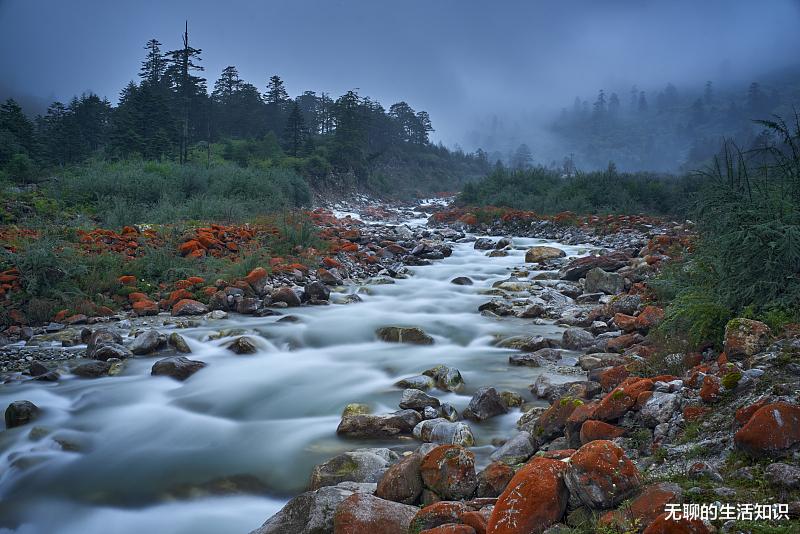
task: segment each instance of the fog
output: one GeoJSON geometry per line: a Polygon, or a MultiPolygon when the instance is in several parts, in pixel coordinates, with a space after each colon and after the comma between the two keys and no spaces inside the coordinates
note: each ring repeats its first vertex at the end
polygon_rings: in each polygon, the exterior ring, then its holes
{"type": "Polygon", "coordinates": [[[775,0],[764,2],[721,0],[656,1],[628,0],[551,2],[531,1],[484,2],[457,0],[382,2],[371,0],[316,0],[253,2],[171,1],[114,2],[87,0],[73,2],[5,0],[0,3],[0,68],[3,72],[0,93],[49,101],[91,90],[114,101],[124,84],[137,76],[145,41],[156,36],[166,48],[177,47],[185,18],[189,20],[192,42],[203,51],[203,63],[210,86],[226,65],[236,64],[242,77],[263,90],[269,75],[280,74],[293,96],[307,89],[340,94],[355,87],[387,106],[401,100],[429,112],[436,130],[432,139],[470,151],[480,147],[503,154],[521,142],[529,144],[537,160],[557,159],[568,150],[550,130],[551,120],[577,96],[592,103],[599,89],[618,93],[625,104],[632,84],[652,95],[670,82],[682,91],[702,92],[702,84],[709,79],[720,92],[728,87],[743,92],[751,80],[764,80],[798,64],[800,0],[775,0]]]}

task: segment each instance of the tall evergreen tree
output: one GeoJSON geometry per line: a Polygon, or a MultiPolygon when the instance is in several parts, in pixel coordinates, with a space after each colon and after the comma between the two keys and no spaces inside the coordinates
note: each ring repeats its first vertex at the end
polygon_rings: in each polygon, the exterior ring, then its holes
{"type": "Polygon", "coordinates": [[[306,138],[306,128],[305,121],[297,102],[294,102],[287,119],[284,135],[284,141],[289,153],[293,156],[298,156],[306,138]]]}
{"type": "Polygon", "coordinates": [[[145,82],[155,86],[161,84],[167,67],[167,61],[160,48],[161,44],[157,39],[153,38],[148,41],[145,46],[147,53],[140,69],[140,78],[145,82]]]}
{"type": "Polygon", "coordinates": [[[180,105],[180,113],[181,129],[179,159],[182,164],[188,160],[188,149],[192,134],[200,130],[199,119],[203,111],[200,107],[205,103],[206,92],[205,79],[192,74],[192,72],[203,71],[203,67],[198,64],[202,50],[189,46],[188,21],[185,26],[182,48],[168,52],[169,64],[166,72],[170,79],[180,105]]]}

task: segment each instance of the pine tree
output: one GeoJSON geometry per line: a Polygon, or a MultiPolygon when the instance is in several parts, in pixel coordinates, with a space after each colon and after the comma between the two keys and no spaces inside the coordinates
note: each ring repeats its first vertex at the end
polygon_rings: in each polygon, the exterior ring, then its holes
{"type": "Polygon", "coordinates": [[[288,148],[289,153],[294,157],[298,156],[306,137],[305,120],[296,101],[292,106],[291,111],[288,116],[284,136],[285,144],[288,148]]]}
{"type": "Polygon", "coordinates": [[[264,95],[264,99],[267,104],[274,105],[281,105],[289,100],[288,94],[285,88],[284,83],[280,77],[276,75],[272,75],[269,80],[267,87],[267,91],[264,95]]]}
{"type": "Polygon", "coordinates": [[[190,141],[190,121],[192,117],[193,103],[198,101],[200,96],[206,95],[205,79],[190,74],[195,71],[204,71],[203,67],[198,64],[202,50],[189,46],[188,22],[187,20],[183,37],[183,47],[179,49],[168,52],[170,62],[167,73],[171,80],[173,89],[177,95],[180,105],[181,129],[179,159],[182,164],[188,161],[188,148],[190,141]]]}
{"type": "Polygon", "coordinates": [[[142,81],[154,85],[158,85],[162,82],[167,66],[167,61],[160,49],[161,44],[158,40],[153,38],[148,41],[144,48],[148,51],[140,70],[140,77],[142,81]]]}

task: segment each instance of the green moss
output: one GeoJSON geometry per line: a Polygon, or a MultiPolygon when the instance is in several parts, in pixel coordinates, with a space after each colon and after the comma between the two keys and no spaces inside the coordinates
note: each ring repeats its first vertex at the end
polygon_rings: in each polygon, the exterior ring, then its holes
{"type": "Polygon", "coordinates": [[[726,389],[730,390],[734,389],[742,378],[742,373],[737,371],[731,372],[725,375],[721,381],[722,386],[726,389]]]}

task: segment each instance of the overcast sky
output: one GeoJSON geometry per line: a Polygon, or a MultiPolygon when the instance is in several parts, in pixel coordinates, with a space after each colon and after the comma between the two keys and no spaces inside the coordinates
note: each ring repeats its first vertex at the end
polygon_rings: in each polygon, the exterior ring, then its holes
{"type": "Polygon", "coordinates": [[[466,131],[493,114],[535,113],[567,106],[577,94],[588,97],[601,88],[691,83],[750,79],[760,73],[798,61],[800,46],[800,0],[507,0],[302,0],[228,1],[0,0],[0,89],[63,100],[88,90],[115,101],[120,89],[137,75],[145,41],[154,36],[168,49],[178,46],[185,18],[189,20],[191,43],[203,50],[203,63],[210,86],[226,65],[236,65],[242,77],[263,90],[269,75],[280,74],[293,96],[309,89],[340,94],[354,87],[386,105],[402,100],[431,113],[437,138],[449,144],[464,143],[466,131]]]}

